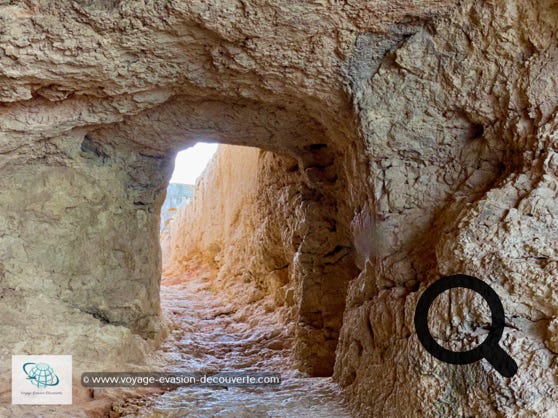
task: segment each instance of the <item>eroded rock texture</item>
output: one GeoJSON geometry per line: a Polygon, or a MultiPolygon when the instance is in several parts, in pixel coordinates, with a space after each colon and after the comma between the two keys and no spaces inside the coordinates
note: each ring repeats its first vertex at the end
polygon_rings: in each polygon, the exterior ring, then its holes
{"type": "MultiPolygon", "coordinates": [[[[380,64],[367,73],[361,73],[353,88],[369,152],[374,195],[367,207],[353,221],[357,248],[367,262],[357,280],[351,282],[336,365],[336,376],[364,411],[374,416],[395,416],[406,410],[406,416],[510,416],[523,415],[552,416],[556,414],[556,354],[552,351],[553,319],[557,315],[556,258],[557,240],[555,151],[557,90],[556,5],[550,3],[500,2],[493,4],[462,4],[447,17],[435,20],[399,42],[387,52],[380,64]],[[519,363],[519,373],[510,381],[493,372],[486,362],[451,368],[433,359],[422,349],[413,333],[412,318],[419,292],[438,276],[455,273],[468,273],[487,281],[501,295],[507,315],[507,326],[502,344],[519,363]]],[[[452,328],[451,338],[461,340],[472,323],[465,313],[468,298],[449,298],[452,328]]],[[[358,38],[356,60],[386,38],[370,34],[358,38]]],[[[432,321],[439,322],[449,312],[447,307],[432,321]]],[[[486,333],[473,339],[480,343],[486,333]]]]}
{"type": "MultiPolygon", "coordinates": [[[[258,172],[256,205],[273,214],[249,226],[264,240],[260,254],[238,253],[242,260],[254,256],[247,270],[265,274],[249,278],[264,292],[273,291],[274,279],[291,286],[297,366],[319,375],[332,370],[359,416],[556,416],[557,249],[556,182],[558,52],[557,45],[558,7],[550,0],[382,2],[213,2],[164,0],[155,2],[27,0],[0,5],[0,200],[1,370],[5,377],[10,353],[73,353],[77,373],[94,363],[99,368],[142,363],[153,342],[164,336],[159,303],[160,253],[158,243],[159,212],[175,152],[201,139],[258,147],[269,153],[252,157],[250,169],[258,172]],[[508,324],[502,344],[519,363],[519,372],[511,381],[500,377],[485,362],[459,367],[439,363],[421,348],[414,334],[412,316],[420,290],[442,275],[459,272],[478,276],[493,286],[503,299],[508,324]],[[334,360],[335,337],[342,322],[334,360]]],[[[462,339],[472,322],[465,309],[472,295],[450,296],[432,318],[441,338],[462,339]],[[452,312],[452,333],[444,334],[442,312],[452,312]]]]}

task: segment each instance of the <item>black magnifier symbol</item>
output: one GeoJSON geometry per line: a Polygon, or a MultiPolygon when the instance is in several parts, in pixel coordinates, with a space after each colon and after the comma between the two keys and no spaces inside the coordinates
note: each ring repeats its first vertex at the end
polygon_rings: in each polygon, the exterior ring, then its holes
{"type": "Polygon", "coordinates": [[[475,277],[460,274],[442,278],[428,287],[419,299],[415,312],[414,322],[418,338],[426,350],[439,360],[452,364],[469,364],[485,358],[504,377],[512,377],[517,371],[517,364],[498,344],[502,336],[505,324],[505,318],[503,306],[496,292],[486,283],[475,277]],[[467,288],[479,293],[487,302],[491,311],[492,324],[489,334],[481,344],[472,350],[460,352],[448,350],[437,343],[431,334],[428,325],[428,311],[435,298],[443,292],[453,288],[467,288]]]}

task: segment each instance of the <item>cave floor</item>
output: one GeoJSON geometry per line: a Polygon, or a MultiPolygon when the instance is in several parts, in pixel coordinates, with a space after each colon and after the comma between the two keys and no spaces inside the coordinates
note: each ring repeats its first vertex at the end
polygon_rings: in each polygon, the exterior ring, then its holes
{"type": "Polygon", "coordinates": [[[169,371],[210,373],[215,372],[280,372],[283,382],[276,386],[230,387],[210,387],[186,386],[160,394],[128,400],[124,406],[117,407],[121,416],[158,417],[331,417],[350,417],[349,413],[342,403],[338,387],[328,378],[310,378],[289,368],[290,338],[286,336],[285,327],[277,319],[277,314],[262,302],[242,306],[225,300],[220,292],[216,291],[212,279],[200,274],[185,274],[180,279],[164,280],[160,290],[164,314],[171,324],[173,330],[161,348],[169,371]]]}

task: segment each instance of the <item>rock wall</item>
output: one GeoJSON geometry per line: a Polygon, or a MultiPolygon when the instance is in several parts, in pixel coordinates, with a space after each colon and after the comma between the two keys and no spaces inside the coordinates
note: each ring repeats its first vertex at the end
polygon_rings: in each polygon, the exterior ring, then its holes
{"type": "MultiPolygon", "coordinates": [[[[269,192],[256,200],[275,208],[285,190],[297,190],[276,219],[261,232],[261,237],[287,231],[268,246],[286,266],[294,289],[295,356],[300,367],[318,375],[333,371],[359,416],[556,416],[556,358],[557,344],[556,237],[557,43],[558,8],[552,0],[381,2],[350,2],[342,6],[315,2],[150,2],[37,0],[0,5],[0,223],[1,373],[7,377],[9,353],[74,353],[76,372],[94,363],[98,368],[145,362],[145,352],[165,333],[159,319],[160,253],[158,243],[159,212],[175,152],[201,139],[257,147],[284,157],[258,157],[258,187],[269,192]],[[508,322],[502,345],[519,363],[519,374],[506,381],[483,362],[457,367],[438,362],[422,349],[415,336],[411,318],[420,291],[442,275],[458,272],[478,276],[493,286],[503,299],[508,322]],[[273,186],[280,165],[293,168],[293,185],[279,190],[273,186]],[[345,304],[335,360],[332,353],[345,304]],[[92,352],[93,341],[104,346],[103,354],[92,352]],[[122,344],[135,348],[119,353],[122,344]]],[[[441,336],[460,341],[471,324],[465,309],[472,297],[452,295],[432,318],[441,336]],[[441,312],[454,312],[452,332],[445,335],[441,312]]]]}
{"type": "Polygon", "coordinates": [[[203,263],[216,266],[222,257],[222,251],[244,251],[240,246],[233,247],[234,243],[247,242],[255,231],[259,219],[254,219],[255,214],[253,208],[257,198],[259,149],[246,147],[221,146],[218,153],[210,162],[206,170],[197,182],[194,193],[195,198],[186,206],[179,208],[173,221],[169,224],[168,233],[164,234],[161,239],[163,258],[163,272],[172,273],[172,268],[179,268],[188,262],[198,260],[203,263]]]}
{"type": "MultiPolygon", "coordinates": [[[[509,2],[463,3],[446,18],[437,19],[420,28],[393,31],[390,36],[371,34],[359,36],[351,72],[355,99],[370,159],[370,185],[373,195],[352,221],[355,243],[364,267],[358,278],[351,282],[334,375],[345,388],[362,416],[555,416],[557,365],[553,340],[557,304],[556,259],[558,225],[555,150],[558,96],[555,89],[558,78],[556,39],[557,9],[548,2],[509,2]],[[439,276],[457,273],[471,274],[489,283],[502,298],[506,315],[506,329],[501,344],[519,364],[519,373],[510,380],[498,375],[485,361],[466,366],[450,366],[434,359],[419,344],[413,328],[413,313],[420,293],[439,276]],[[384,57],[377,65],[362,67],[371,51],[379,48],[384,57]]],[[[481,304],[470,295],[451,294],[431,318],[432,327],[449,346],[468,340],[470,349],[486,338],[487,330],[471,337],[475,322],[468,309],[480,311],[481,304]]]]}
{"type": "MultiPolygon", "coordinates": [[[[75,370],[74,397],[76,403],[91,399],[79,385],[80,372],[90,370],[135,369],[145,365],[146,359],[165,335],[165,327],[160,318],[158,275],[160,271],[158,236],[158,226],[151,221],[156,215],[153,209],[160,207],[165,185],[162,180],[161,161],[136,154],[123,153],[107,145],[96,144],[81,133],[71,133],[37,145],[34,149],[24,148],[3,155],[0,183],[0,300],[0,332],[2,336],[0,347],[0,398],[3,403],[10,403],[11,354],[73,354],[75,370]]],[[[0,405],[0,416],[23,416],[23,411],[6,411],[0,405]]]]}

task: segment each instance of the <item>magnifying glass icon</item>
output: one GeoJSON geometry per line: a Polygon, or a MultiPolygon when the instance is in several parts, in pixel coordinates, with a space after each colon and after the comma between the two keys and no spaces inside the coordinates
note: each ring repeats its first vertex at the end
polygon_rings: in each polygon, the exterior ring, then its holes
{"type": "Polygon", "coordinates": [[[509,378],[516,374],[518,367],[516,363],[498,344],[503,334],[505,323],[504,309],[500,299],[494,290],[487,284],[476,277],[460,274],[445,277],[437,281],[428,287],[421,296],[416,306],[414,319],[415,327],[419,340],[426,350],[436,358],[442,361],[452,364],[469,364],[485,358],[502,376],[509,378]],[[431,334],[428,325],[428,311],[437,296],[451,288],[467,288],[480,294],[487,302],[491,311],[492,325],[489,333],[485,340],[478,346],[471,350],[460,352],[448,350],[437,343],[431,334]]]}

